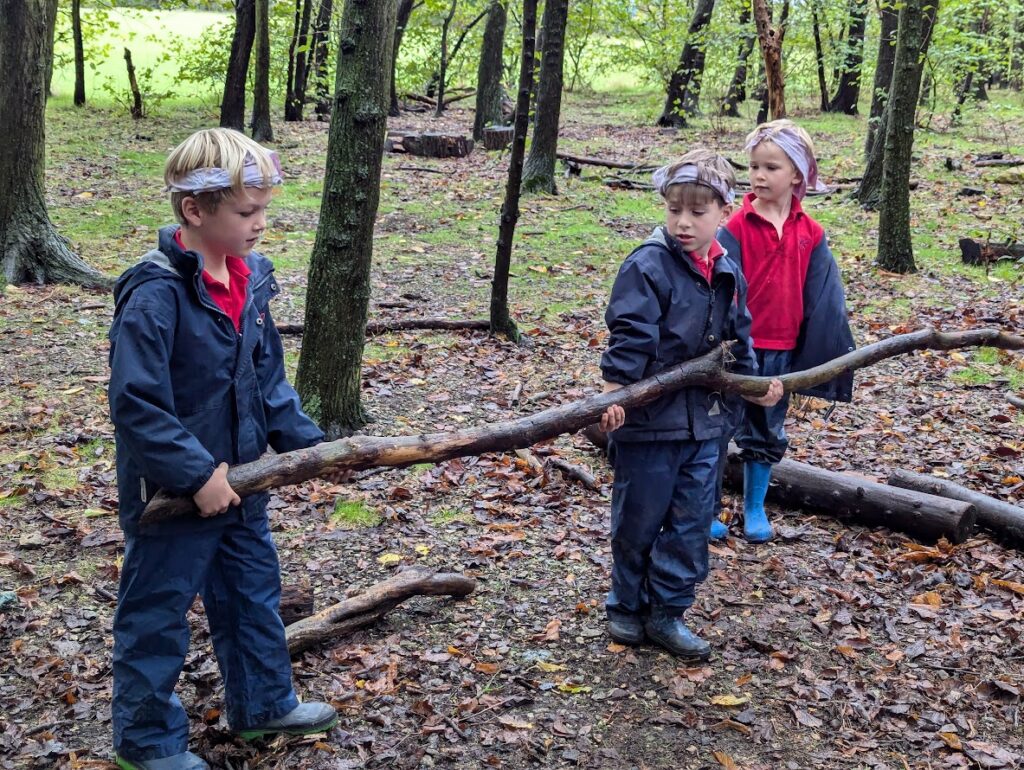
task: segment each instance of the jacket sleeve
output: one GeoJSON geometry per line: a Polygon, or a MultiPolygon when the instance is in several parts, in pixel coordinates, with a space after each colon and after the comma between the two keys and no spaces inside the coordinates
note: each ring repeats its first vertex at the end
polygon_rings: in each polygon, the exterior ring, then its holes
{"type": "Polygon", "coordinates": [[[605,318],[610,334],[608,347],[601,358],[600,367],[605,381],[627,385],[642,379],[651,361],[657,358],[660,339],[659,321],[662,316],[661,306],[653,280],[634,259],[627,259],[620,270],[613,287],[605,318]]]}
{"type": "Polygon", "coordinates": [[[737,286],[735,302],[732,307],[730,331],[730,337],[737,341],[730,349],[736,361],[730,369],[737,374],[755,375],[759,372],[756,355],[754,351],[751,335],[752,318],[746,306],[747,291],[747,283],[741,272],[737,272],[737,286]]]}
{"type": "Polygon", "coordinates": [[[182,423],[176,413],[169,369],[177,322],[167,309],[137,293],[115,319],[111,332],[111,375],[108,393],[111,418],[119,437],[146,478],[172,494],[192,496],[207,482],[215,469],[214,457],[182,423]]]}
{"type": "Polygon", "coordinates": [[[261,341],[254,351],[254,364],[260,388],[263,395],[263,406],[270,446],[278,453],[309,447],[323,441],[325,433],[302,411],[298,394],[286,378],[282,343],[268,306],[265,316],[261,341]]]}
{"type": "MultiPolygon", "coordinates": [[[[802,371],[830,361],[855,349],[855,344],[848,320],[844,291],[838,266],[824,235],[811,254],[804,286],[804,316],[792,363],[793,371],[802,371]]],[[[801,392],[816,397],[847,402],[852,400],[853,372],[844,372],[835,379],[801,392]]]]}

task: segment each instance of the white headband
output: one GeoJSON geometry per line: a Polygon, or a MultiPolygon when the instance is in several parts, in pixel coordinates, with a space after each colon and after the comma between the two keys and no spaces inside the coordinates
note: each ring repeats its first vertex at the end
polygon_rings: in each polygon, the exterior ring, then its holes
{"type": "Polygon", "coordinates": [[[694,164],[685,164],[678,167],[669,176],[672,166],[664,166],[655,171],[652,177],[653,185],[664,198],[670,186],[685,183],[696,184],[706,187],[714,191],[727,204],[732,204],[735,199],[735,194],[726,181],[716,174],[709,176],[705,168],[703,176],[699,167],[694,164]]]}
{"type": "MultiPolygon", "coordinates": [[[[217,167],[206,167],[195,169],[179,179],[173,180],[168,184],[166,191],[173,192],[195,193],[208,192],[234,187],[231,175],[227,170],[217,167]]],[[[243,170],[243,187],[262,188],[281,185],[283,181],[280,163],[277,153],[272,151],[267,153],[275,171],[269,179],[264,178],[255,157],[251,154],[246,155],[243,170]]]]}
{"type": "Polygon", "coordinates": [[[759,144],[765,141],[771,141],[780,147],[792,162],[801,176],[801,182],[794,192],[799,201],[803,199],[808,189],[818,192],[826,192],[830,189],[818,176],[818,169],[816,160],[803,139],[793,129],[785,128],[775,130],[763,128],[745,145],[745,151],[749,153],[759,144]]]}

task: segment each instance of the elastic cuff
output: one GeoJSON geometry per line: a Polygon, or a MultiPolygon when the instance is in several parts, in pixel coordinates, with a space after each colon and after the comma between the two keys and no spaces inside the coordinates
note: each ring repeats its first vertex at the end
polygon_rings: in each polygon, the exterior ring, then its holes
{"type": "Polygon", "coordinates": [[[212,461],[207,468],[188,489],[186,494],[190,497],[194,496],[209,480],[212,476],[217,466],[212,461]]]}

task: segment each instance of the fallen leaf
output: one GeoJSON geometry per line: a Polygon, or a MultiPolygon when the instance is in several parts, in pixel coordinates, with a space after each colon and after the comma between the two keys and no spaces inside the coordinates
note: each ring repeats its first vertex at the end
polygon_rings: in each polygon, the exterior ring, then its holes
{"type": "Polygon", "coordinates": [[[724,694],[710,697],[710,702],[716,705],[732,707],[739,706],[749,702],[751,696],[747,695],[741,695],[724,694]]]}
{"type": "Polygon", "coordinates": [[[723,768],[727,770],[739,770],[739,765],[728,754],[723,751],[716,750],[712,752],[715,759],[720,765],[723,768]]]}
{"type": "Polygon", "coordinates": [[[1024,583],[999,579],[991,579],[990,584],[998,586],[1007,589],[1017,594],[1024,595],[1024,583]]]}

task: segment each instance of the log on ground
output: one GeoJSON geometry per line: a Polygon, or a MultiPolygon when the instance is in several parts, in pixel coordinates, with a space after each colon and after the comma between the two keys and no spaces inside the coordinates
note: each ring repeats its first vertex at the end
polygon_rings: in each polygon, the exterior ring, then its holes
{"type": "Polygon", "coordinates": [[[961,258],[963,263],[971,265],[983,265],[1004,260],[1011,260],[1024,257],[1024,244],[994,244],[980,241],[970,238],[962,238],[958,241],[961,252],[961,258]]]}
{"type": "MultiPolygon", "coordinates": [[[[768,498],[789,508],[802,508],[851,520],[857,523],[872,526],[884,526],[890,529],[903,532],[921,540],[934,542],[943,537],[953,543],[963,543],[973,532],[978,512],[971,503],[890,486],[848,474],[830,471],[792,460],[784,460],[774,466],[768,498]]],[[[734,489],[743,490],[743,465],[736,447],[730,445],[729,460],[725,472],[726,482],[734,489]]]]}
{"type": "Polygon", "coordinates": [[[902,470],[896,470],[889,476],[888,485],[939,496],[972,504],[976,508],[978,523],[996,533],[1016,542],[1024,542],[1024,509],[973,490],[951,481],[933,476],[902,470]]]}
{"type": "Polygon", "coordinates": [[[496,151],[497,150],[504,150],[510,146],[513,138],[514,130],[512,126],[491,126],[483,128],[482,135],[482,142],[486,150],[496,151]]]}
{"type": "MultiPolygon", "coordinates": [[[[489,320],[485,319],[412,318],[387,321],[372,321],[367,323],[366,330],[366,336],[373,336],[389,332],[416,330],[447,330],[451,331],[466,330],[489,330],[489,320]]],[[[277,323],[276,328],[281,335],[300,335],[304,333],[304,324],[277,323]]]]}
{"type": "Polygon", "coordinates": [[[416,595],[448,596],[463,598],[476,589],[475,581],[460,574],[452,573],[434,573],[427,570],[413,568],[402,571],[354,596],[346,599],[311,616],[288,625],[285,630],[289,652],[293,655],[327,641],[376,623],[389,612],[404,601],[416,595]]]}
{"type": "Polygon", "coordinates": [[[409,154],[416,156],[439,158],[460,157],[468,156],[473,151],[474,143],[471,137],[438,133],[406,134],[401,140],[402,148],[409,154]]]}
{"type": "Polygon", "coordinates": [[[305,584],[282,585],[278,614],[285,626],[310,616],[314,613],[314,597],[312,587],[305,584]]]}

